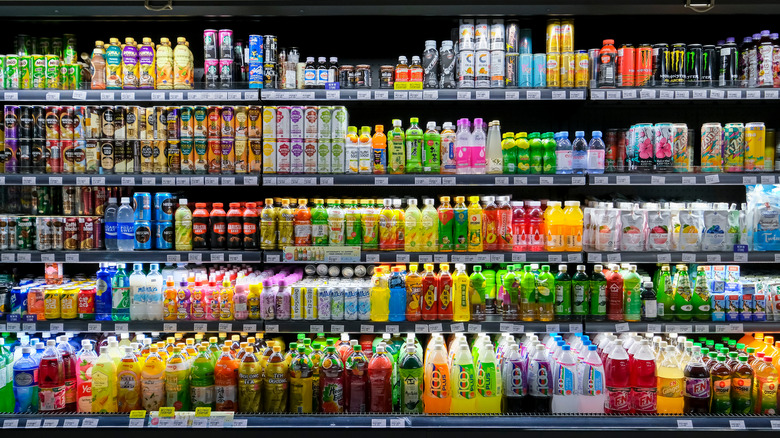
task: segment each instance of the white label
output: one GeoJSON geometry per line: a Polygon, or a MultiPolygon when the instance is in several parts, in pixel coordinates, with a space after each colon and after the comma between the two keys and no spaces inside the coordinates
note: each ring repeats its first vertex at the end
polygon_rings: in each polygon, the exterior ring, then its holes
{"type": "Polygon", "coordinates": [[[693,90],[693,99],[706,99],[707,97],[707,90],[699,89],[697,90],[693,90]]]}
{"type": "Polygon", "coordinates": [[[519,91],[506,91],[504,95],[505,100],[519,100],[519,91]]]}
{"type": "Polygon", "coordinates": [[[757,184],[757,177],[755,176],[743,176],[743,184],[746,185],[753,185],[757,184]]]}
{"type": "Polygon", "coordinates": [[[433,258],[432,254],[420,254],[418,257],[418,263],[431,263],[433,262],[433,258]]]}
{"type": "Polygon", "coordinates": [[[508,185],[509,183],[509,177],[495,177],[495,185],[508,185]]]}
{"type": "Polygon", "coordinates": [[[500,323],[500,331],[503,332],[511,332],[512,330],[512,324],[510,323],[500,323]]]}
{"type": "Polygon", "coordinates": [[[166,256],[166,261],[170,263],[177,263],[181,261],[181,256],[178,254],[170,254],[166,256]]]}
{"type": "MultiPolygon", "coordinates": [[[[179,329],[177,327],[177,323],[164,323],[163,326],[163,331],[168,332],[175,332],[179,329]]],[[[220,331],[232,331],[230,330],[224,330],[220,328],[220,331]]]]}
{"type": "Polygon", "coordinates": [[[389,177],[375,177],[374,180],[374,184],[377,185],[388,185],[389,183],[389,177]]]}
{"type": "Polygon", "coordinates": [[[341,92],[337,90],[327,90],[326,93],[326,99],[329,100],[340,100],[341,98],[341,92]]]}
{"type": "MultiPolygon", "coordinates": [[[[280,261],[280,255],[276,254],[266,254],[266,262],[269,263],[279,263],[280,261]]],[[[214,255],[213,254],[212,257],[212,262],[214,257],[214,255]]]]}
{"type": "Polygon", "coordinates": [[[740,90],[728,90],[727,93],[726,97],[729,99],[741,99],[742,95],[740,90]]]}
{"type": "Polygon", "coordinates": [[[92,177],[92,185],[105,185],[105,177],[92,177]]]}
{"type": "Polygon", "coordinates": [[[41,419],[27,419],[25,424],[25,428],[28,429],[36,429],[41,427],[41,419]]]}
{"type": "Polygon", "coordinates": [[[528,178],[526,177],[514,177],[513,180],[513,184],[516,185],[527,185],[528,183],[528,178]]]}
{"type": "MultiPolygon", "coordinates": [[[[400,329],[399,325],[388,325],[384,328],[386,332],[396,334],[400,332],[400,329]]],[[[315,332],[317,331],[313,331],[311,332],[315,332]]]]}
{"type": "MultiPolygon", "coordinates": [[[[393,99],[396,100],[409,100],[409,93],[405,91],[394,91],[393,95],[393,99]]],[[[378,93],[375,93],[375,99],[378,99],[376,95],[378,93]]]]}
{"type": "Polygon", "coordinates": [[[739,324],[729,324],[729,332],[734,333],[742,333],[744,332],[744,328],[742,323],[737,323],[739,324]]]}
{"type": "Polygon", "coordinates": [[[23,185],[35,185],[36,183],[36,177],[22,177],[22,181],[23,185]]]}
{"type": "Polygon", "coordinates": [[[695,333],[709,333],[709,326],[707,325],[698,324],[694,326],[695,333]]]}
{"type": "Polygon", "coordinates": [[[528,90],[526,94],[526,99],[529,100],[541,100],[541,91],[539,90],[528,90]]]}
{"type": "Polygon", "coordinates": [[[344,332],[344,325],[338,324],[340,325],[334,324],[330,326],[330,332],[333,333],[340,333],[344,332]]]}
{"type": "Polygon", "coordinates": [[[424,324],[415,324],[415,332],[418,333],[428,333],[429,331],[428,325],[424,324]]]}
{"type": "Polygon", "coordinates": [[[620,100],[622,96],[622,94],[620,90],[610,90],[606,92],[606,99],[609,100],[620,100]]]}
{"type": "Polygon", "coordinates": [[[15,261],[15,254],[4,253],[0,255],[0,261],[4,263],[11,263],[15,261]]]}
{"type": "Polygon", "coordinates": [[[447,254],[435,254],[434,253],[433,258],[434,263],[447,263],[448,259],[448,258],[447,254]]]}
{"type": "Polygon", "coordinates": [[[131,101],[135,100],[135,93],[133,92],[121,92],[121,94],[120,99],[123,101],[131,101]]]}
{"type": "Polygon", "coordinates": [[[361,90],[357,91],[357,99],[360,100],[370,100],[371,98],[371,92],[367,90],[361,90]]]}
{"type": "Polygon", "coordinates": [[[710,90],[710,98],[713,99],[723,99],[724,97],[724,92],[723,90],[719,90],[713,89],[714,90],[710,90]]]}
{"type": "Polygon", "coordinates": [[[651,176],[651,184],[654,185],[663,185],[667,182],[664,181],[666,181],[664,176],[658,176],[655,175],[651,176]]]}
{"type": "MultiPolygon", "coordinates": [[[[254,186],[258,185],[258,177],[256,176],[245,176],[243,179],[243,184],[246,185],[250,185],[254,186]]],[[[195,183],[196,177],[192,177],[191,180],[191,184],[194,185],[197,183],[195,183]]],[[[202,186],[202,181],[200,183],[202,186]]]]}
{"type": "Polygon", "coordinates": [[[657,262],[662,263],[670,263],[671,261],[671,254],[667,253],[662,253],[657,255],[657,262]]]}
{"type": "Polygon", "coordinates": [[[211,428],[223,428],[224,426],[224,418],[220,417],[210,417],[208,420],[208,427],[211,428]]]}
{"type": "Polygon", "coordinates": [[[566,98],[566,91],[552,91],[552,100],[565,100],[566,98]]]}
{"type": "Polygon", "coordinates": [[[594,177],[594,184],[597,185],[607,185],[609,182],[609,177],[606,177],[603,176],[599,177],[594,177]]]}
{"type": "Polygon", "coordinates": [[[334,178],[332,177],[321,177],[319,181],[319,184],[324,186],[328,185],[332,186],[334,183],[334,178]]]}
{"type": "Polygon", "coordinates": [[[775,179],[774,175],[762,175],[761,178],[761,184],[774,184],[775,180],[775,179]]]}
{"type": "Polygon", "coordinates": [[[3,427],[4,429],[17,428],[18,426],[18,419],[5,419],[3,422],[3,427]]]}
{"type": "Polygon", "coordinates": [[[194,331],[197,332],[204,332],[208,331],[208,324],[206,323],[194,323],[193,326],[194,331]]]}
{"type": "Polygon", "coordinates": [[[423,100],[423,92],[421,91],[410,91],[408,92],[409,98],[409,100],[423,100]]]}
{"type": "Polygon", "coordinates": [[[50,326],[49,330],[52,332],[60,332],[64,331],[64,324],[62,323],[51,323],[50,326]]]}
{"type": "Polygon", "coordinates": [[[706,256],[708,264],[709,263],[719,263],[721,262],[721,258],[720,254],[707,254],[706,256]]]}
{"type": "Polygon", "coordinates": [[[647,327],[647,332],[654,333],[658,333],[662,332],[662,325],[660,324],[648,324],[647,327]]]}
{"type": "MultiPolygon", "coordinates": [[[[310,325],[309,333],[319,333],[324,332],[324,325],[310,325]]],[[[246,332],[253,331],[255,330],[244,330],[246,332]]]]}
{"type": "Polygon", "coordinates": [[[548,262],[551,263],[561,263],[562,261],[562,255],[558,254],[552,254],[548,255],[548,262]]]}
{"type": "Polygon", "coordinates": [[[365,254],[365,259],[366,263],[378,263],[380,258],[379,255],[380,254],[365,254]]]}
{"type": "Polygon", "coordinates": [[[471,100],[471,95],[472,95],[470,91],[458,91],[456,95],[456,99],[459,100],[471,100]]]}
{"type": "Polygon", "coordinates": [[[65,255],[65,259],[66,263],[79,263],[79,254],[75,253],[66,253],[65,255]]]}
{"type": "Polygon", "coordinates": [[[31,261],[31,254],[29,253],[19,253],[17,256],[17,262],[24,263],[30,263],[31,261]]]}
{"type": "Polygon", "coordinates": [[[666,324],[665,328],[667,332],[686,333],[692,333],[693,329],[691,325],[674,325],[666,324]]]}
{"type": "Polygon", "coordinates": [[[228,261],[231,262],[242,262],[243,260],[243,255],[241,254],[228,254],[228,261]]]}
{"type": "Polygon", "coordinates": [[[265,327],[266,332],[273,333],[278,333],[279,331],[279,325],[277,324],[266,324],[265,327]]]}
{"type": "Polygon", "coordinates": [[[736,262],[747,262],[748,260],[748,254],[746,253],[733,253],[733,261],[736,262]]]}
{"type": "Polygon", "coordinates": [[[677,420],[677,425],[678,429],[692,429],[693,427],[692,420],[677,420]]]}
{"type": "Polygon", "coordinates": [[[450,325],[450,330],[453,332],[462,332],[466,329],[465,328],[463,323],[455,323],[450,325]]]}
{"type": "Polygon", "coordinates": [[[4,95],[4,100],[10,101],[14,101],[18,100],[18,93],[16,92],[5,92],[4,95]]]}
{"type": "Polygon", "coordinates": [[[64,419],[63,422],[63,427],[66,428],[74,428],[79,426],[79,419],[64,419]]]}
{"type": "Polygon", "coordinates": [[[391,418],[390,421],[390,428],[404,428],[406,427],[406,423],[404,419],[402,418],[391,418]]]}
{"type": "Polygon", "coordinates": [[[477,254],[475,258],[475,262],[478,263],[490,263],[490,255],[488,254],[477,254]]]}
{"type": "Polygon", "coordinates": [[[683,253],[682,256],[682,262],[687,263],[692,263],[696,261],[696,254],[690,253],[683,253]]]}
{"type": "Polygon", "coordinates": [[[452,185],[456,185],[457,183],[457,178],[455,177],[442,177],[442,184],[446,186],[452,185]]]}
{"type": "MultiPolygon", "coordinates": [[[[382,91],[378,90],[374,92],[374,99],[377,100],[388,100],[389,98],[389,92],[387,91],[382,91]]],[[[371,92],[367,92],[365,93],[369,93],[371,92]]]]}
{"type": "MultiPolygon", "coordinates": [[[[443,330],[442,324],[440,323],[436,323],[432,324],[429,324],[428,328],[430,333],[442,332],[443,330]]],[[[462,330],[462,323],[461,325],[461,332],[462,330]]]]}
{"type": "Polygon", "coordinates": [[[526,254],[524,253],[512,253],[512,262],[526,262],[526,254]]]}
{"type": "Polygon", "coordinates": [[[409,254],[398,254],[396,257],[396,262],[399,263],[408,263],[410,262],[410,258],[409,254]]]}
{"type": "Polygon", "coordinates": [[[607,261],[610,263],[617,263],[621,262],[621,254],[619,253],[609,253],[611,254],[607,254],[607,261]]]}
{"type": "Polygon", "coordinates": [[[490,91],[488,90],[476,90],[475,92],[475,96],[476,100],[489,100],[490,98],[490,91]]]}
{"type": "Polygon", "coordinates": [[[602,263],[602,254],[598,253],[588,253],[587,257],[588,263],[602,263]]]}
{"type": "Polygon", "coordinates": [[[165,93],[163,92],[152,92],[151,95],[151,100],[154,101],[164,101],[165,99],[165,93]]]}
{"type": "Polygon", "coordinates": [[[142,177],[142,182],[141,180],[142,185],[155,185],[155,177],[142,177]]]}
{"type": "Polygon", "coordinates": [[[615,331],[620,332],[627,332],[631,329],[630,328],[628,323],[617,323],[619,324],[615,324],[615,331]]]}
{"type": "MultiPolygon", "coordinates": [[[[223,262],[224,260],[224,253],[213,253],[215,254],[210,254],[210,261],[213,262],[223,262]]],[[[279,255],[274,256],[277,258],[277,263],[279,260],[279,255]]],[[[274,257],[272,256],[267,256],[270,257],[274,257]]]]}
{"type": "Polygon", "coordinates": [[[222,177],[221,182],[223,186],[234,186],[235,184],[235,177],[222,177]]]}
{"type": "Polygon", "coordinates": [[[591,100],[604,100],[605,98],[605,92],[603,91],[592,90],[591,93],[591,100]]]}
{"type": "Polygon", "coordinates": [[[765,90],[764,93],[764,99],[778,99],[780,93],[776,90],[765,90]]]}
{"type": "Polygon", "coordinates": [[[361,325],[360,328],[360,332],[363,333],[373,333],[374,331],[374,326],[372,325],[361,325]]]}
{"type": "Polygon", "coordinates": [[[101,92],[100,95],[100,100],[103,101],[114,101],[114,93],[112,92],[101,92]]]}
{"type": "Polygon", "coordinates": [[[423,100],[438,100],[438,91],[436,90],[425,90],[422,95],[423,100]]]}
{"type": "Polygon", "coordinates": [[[583,325],[581,324],[569,324],[569,332],[572,333],[579,333],[583,332],[583,325]]]}
{"type": "Polygon", "coordinates": [[[114,326],[114,331],[120,333],[125,332],[129,332],[128,328],[129,324],[127,323],[116,323],[114,326]]]}
{"type": "Polygon", "coordinates": [[[504,254],[492,254],[491,253],[489,262],[492,263],[504,263],[505,259],[505,258],[504,254]]]}
{"type": "Polygon", "coordinates": [[[760,90],[747,90],[746,93],[746,99],[760,99],[761,95],[761,94],[760,90]]]}
{"type": "Polygon", "coordinates": [[[659,95],[660,93],[660,99],[673,99],[674,97],[674,91],[670,90],[660,90],[659,95]]]}
{"type": "Polygon", "coordinates": [[[770,420],[771,428],[775,430],[778,429],[780,429],[780,420],[770,420]]]}
{"type": "Polygon", "coordinates": [[[188,256],[188,262],[199,263],[197,262],[202,262],[202,254],[200,253],[189,253],[188,256]]]}
{"type": "Polygon", "coordinates": [[[170,98],[168,99],[172,101],[177,100],[184,100],[184,93],[182,92],[170,92],[168,97],[170,98]]]}
{"type": "Polygon", "coordinates": [[[682,184],[685,185],[693,185],[697,184],[696,177],[684,177],[686,176],[682,177],[682,184]]]}
{"type": "Polygon", "coordinates": [[[585,98],[585,92],[580,90],[578,91],[570,91],[569,94],[569,98],[572,100],[584,100],[585,98]]]}
{"type": "Polygon", "coordinates": [[[567,262],[570,263],[581,263],[582,261],[582,254],[580,253],[569,253],[571,254],[567,254],[567,262]]]}
{"type": "Polygon", "coordinates": [[[585,185],[585,181],[586,179],[585,177],[581,177],[573,176],[575,177],[571,177],[571,184],[574,185],[585,185]]]}
{"type": "Polygon", "coordinates": [[[62,185],[62,177],[49,177],[49,185],[62,185]]]}
{"type": "Polygon", "coordinates": [[[43,427],[46,428],[55,428],[59,425],[59,420],[57,419],[44,419],[43,423],[43,427]]]}
{"type": "Polygon", "coordinates": [[[6,326],[6,330],[10,332],[17,331],[21,331],[21,324],[17,323],[7,323],[6,326]]]}
{"type": "Polygon", "coordinates": [[[95,428],[98,426],[99,420],[98,418],[83,418],[81,427],[84,428],[95,428]]]}
{"type": "Polygon", "coordinates": [[[745,428],[745,424],[744,420],[729,420],[730,429],[735,430],[744,430],[745,428]]]}
{"type": "Polygon", "coordinates": [[[55,255],[53,254],[41,254],[40,259],[41,257],[41,262],[47,263],[51,263],[55,261],[55,255]]]}
{"type": "Polygon", "coordinates": [[[621,176],[617,176],[616,179],[616,183],[619,185],[628,185],[631,183],[630,176],[623,175],[621,176]]]}
{"type": "Polygon", "coordinates": [[[234,419],[232,424],[233,424],[232,428],[245,428],[247,427],[248,419],[244,418],[240,419],[234,419]]]}
{"type": "Polygon", "coordinates": [[[45,96],[45,100],[48,101],[59,101],[60,99],[60,93],[56,92],[47,92],[45,96]]]}
{"type": "Polygon", "coordinates": [[[135,183],[135,178],[133,177],[121,177],[121,185],[134,185],[135,183]]]}
{"type": "MultiPolygon", "coordinates": [[[[243,324],[243,332],[249,332],[247,333],[256,332],[257,330],[257,324],[243,324]]],[[[323,330],[318,330],[321,331],[325,331],[323,330]]]]}
{"type": "Polygon", "coordinates": [[[715,174],[711,174],[713,175],[706,175],[705,178],[705,182],[708,184],[715,184],[719,183],[719,175],[715,174]]]}
{"type": "Polygon", "coordinates": [[[540,185],[553,185],[554,181],[554,178],[552,177],[540,177],[540,185]]]}
{"type": "Polygon", "coordinates": [[[36,324],[37,323],[22,323],[22,331],[27,332],[35,332],[37,331],[36,324]]]}
{"type": "Polygon", "coordinates": [[[372,419],[371,422],[371,427],[374,428],[386,428],[387,426],[387,420],[385,419],[372,419]]]}
{"type": "MultiPolygon", "coordinates": [[[[217,177],[205,177],[205,184],[208,186],[214,186],[219,185],[219,178],[217,177]]],[[[164,181],[163,184],[165,184],[164,181]]]]}
{"type": "Polygon", "coordinates": [[[468,332],[471,333],[478,333],[482,332],[482,328],[481,324],[468,324],[468,332]]]}
{"type": "Polygon", "coordinates": [[[175,184],[178,186],[189,186],[190,182],[189,177],[176,177],[175,180],[175,184]]]}
{"type": "Polygon", "coordinates": [[[559,332],[560,330],[560,325],[558,324],[546,324],[546,330],[548,333],[551,332],[559,332]]]}
{"type": "Polygon", "coordinates": [[[218,327],[220,332],[229,332],[233,331],[233,324],[231,323],[219,323],[218,327]]]}

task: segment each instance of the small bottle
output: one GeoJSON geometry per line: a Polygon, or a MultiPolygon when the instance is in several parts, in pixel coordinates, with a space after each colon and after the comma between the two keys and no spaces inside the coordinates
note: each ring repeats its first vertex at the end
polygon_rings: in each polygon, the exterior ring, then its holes
{"type": "Polygon", "coordinates": [[[573,146],[568,137],[568,131],[563,131],[556,134],[556,174],[569,174],[573,173],[573,146]]]}
{"type": "Polygon", "coordinates": [[[441,174],[456,174],[455,144],[456,140],[456,135],[451,122],[445,122],[443,125],[443,129],[440,138],[441,144],[440,142],[441,174]]]}
{"type": "Polygon", "coordinates": [[[178,251],[192,251],[192,230],[193,226],[192,219],[192,213],[187,205],[187,199],[181,198],[179,201],[179,207],[175,213],[175,249],[178,251]]]}
{"type": "Polygon", "coordinates": [[[407,59],[405,56],[399,56],[397,64],[395,68],[395,78],[394,83],[397,84],[395,88],[400,88],[399,85],[403,84],[404,88],[409,81],[409,67],[407,59]]]}
{"type": "Polygon", "coordinates": [[[317,71],[316,67],[314,63],[314,57],[306,57],[306,63],[304,67],[304,83],[303,85],[305,89],[312,89],[317,88],[317,71]]]}
{"type": "MultiPolygon", "coordinates": [[[[424,70],[422,66],[420,56],[413,56],[411,64],[409,67],[409,82],[415,84],[422,84],[424,77],[424,70]]],[[[409,86],[417,90],[419,86],[413,85],[409,86]]]]}
{"type": "Polygon", "coordinates": [[[316,80],[316,88],[321,89],[325,89],[328,79],[328,66],[326,61],[326,57],[318,57],[317,61],[316,70],[317,75],[316,80]]]}
{"type": "Polygon", "coordinates": [[[641,293],[641,298],[642,306],[641,317],[642,321],[657,321],[657,305],[656,294],[652,282],[646,282],[643,283],[643,289],[641,293]]]}
{"type": "Polygon", "coordinates": [[[592,131],[592,137],[588,145],[587,155],[588,169],[588,173],[595,174],[603,174],[605,165],[605,145],[602,139],[602,131],[592,131]]]}
{"type": "Polygon", "coordinates": [[[133,251],[134,247],[134,216],[133,209],[130,205],[130,199],[127,197],[121,197],[121,204],[117,211],[117,249],[120,251],[133,251]]]}
{"type": "Polygon", "coordinates": [[[584,131],[575,131],[575,139],[572,143],[572,174],[582,174],[586,173],[588,166],[587,156],[588,144],[584,137],[584,131]]]}

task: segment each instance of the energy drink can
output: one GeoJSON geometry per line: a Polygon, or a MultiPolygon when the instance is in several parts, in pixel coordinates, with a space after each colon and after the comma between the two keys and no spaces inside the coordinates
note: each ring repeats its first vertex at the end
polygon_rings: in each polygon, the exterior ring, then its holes
{"type": "Polygon", "coordinates": [[[561,71],[561,53],[552,53],[548,52],[546,59],[546,86],[550,88],[559,88],[561,85],[561,79],[560,75],[561,71]]]}
{"type": "Polygon", "coordinates": [[[573,52],[574,42],[574,26],[573,19],[562,19],[560,22],[560,51],[563,53],[569,52],[573,52]]]}
{"type": "Polygon", "coordinates": [[[547,19],[546,42],[546,53],[561,53],[561,21],[557,19],[547,19]]]}
{"type": "Polygon", "coordinates": [[[764,122],[753,122],[745,124],[745,153],[744,166],[746,172],[760,172],[764,171],[764,159],[766,135],[766,130],[764,122]]]}
{"type": "Polygon", "coordinates": [[[575,84],[575,57],[574,53],[570,52],[566,52],[561,54],[560,69],[560,84],[562,88],[573,88],[575,84]]]}
{"type": "Polygon", "coordinates": [[[686,83],[687,85],[696,87],[700,85],[702,69],[702,54],[703,50],[701,44],[692,44],[687,47],[685,58],[685,65],[686,83]]]}
{"type": "Polygon", "coordinates": [[[516,53],[507,53],[505,56],[505,87],[512,88],[516,88],[519,86],[520,64],[520,55],[516,53]]]}
{"type": "Polygon", "coordinates": [[[653,60],[653,48],[648,44],[641,44],[635,51],[635,87],[643,87],[649,85],[652,74],[653,60]]]}
{"type": "MultiPolygon", "coordinates": [[[[704,123],[702,127],[701,140],[701,172],[722,172],[722,149],[723,129],[720,123],[715,123],[704,123]]],[[[746,149],[746,169],[749,161],[747,154],[747,146],[746,149]]],[[[763,145],[762,143],[761,155],[763,158],[763,145]]],[[[746,138],[747,136],[747,127],[746,129],[746,138]]]]}
{"type": "Polygon", "coordinates": [[[669,85],[683,87],[686,83],[686,45],[682,43],[674,43],[669,55],[669,77],[670,75],[669,85]]]}
{"type": "Polygon", "coordinates": [[[489,39],[490,35],[489,27],[487,19],[476,19],[475,23],[474,32],[475,50],[481,51],[485,50],[489,50],[489,39]]]}
{"type": "Polygon", "coordinates": [[[505,48],[497,48],[500,50],[502,49],[509,53],[520,53],[520,33],[519,22],[515,20],[508,20],[505,25],[505,35],[504,39],[505,43],[505,48]]]}
{"type": "Polygon", "coordinates": [[[532,87],[533,83],[533,55],[529,54],[519,54],[519,61],[520,65],[519,70],[519,79],[518,83],[519,87],[524,88],[528,88],[532,87]]]}
{"type": "Polygon", "coordinates": [[[172,249],[174,244],[174,227],[172,221],[154,221],[154,242],[155,240],[154,248],[159,249],[172,249]]]}
{"type": "Polygon", "coordinates": [[[724,141],[723,145],[724,149],[724,167],[726,172],[744,172],[745,146],[745,126],[741,123],[727,123],[724,127],[724,141]]]}
{"type": "Polygon", "coordinates": [[[618,87],[633,87],[635,84],[635,75],[636,71],[635,66],[635,50],[633,46],[629,44],[625,44],[618,50],[617,65],[617,75],[616,82],[618,87]]]}
{"type": "Polygon", "coordinates": [[[716,46],[712,45],[705,45],[703,47],[701,63],[701,69],[700,86],[705,87],[712,87],[718,81],[719,75],[719,70],[720,66],[715,64],[718,62],[716,46]]]}
{"type": "Polygon", "coordinates": [[[546,54],[542,53],[538,53],[533,55],[533,66],[532,83],[532,87],[537,88],[543,88],[547,86],[547,58],[546,54]]]}

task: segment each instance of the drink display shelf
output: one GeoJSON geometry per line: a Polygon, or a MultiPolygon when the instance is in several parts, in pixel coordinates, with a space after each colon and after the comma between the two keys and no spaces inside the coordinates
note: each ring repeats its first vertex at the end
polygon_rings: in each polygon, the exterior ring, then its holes
{"type": "Polygon", "coordinates": [[[627,185],[709,185],[739,185],[772,184],[777,182],[778,173],[610,173],[597,175],[592,174],[588,175],[588,186],[614,185],[622,186],[627,185]]]}
{"type": "Polygon", "coordinates": [[[142,331],[143,332],[230,332],[235,331],[251,333],[263,330],[263,321],[254,320],[232,321],[102,321],[73,319],[65,320],[61,319],[41,321],[32,321],[29,315],[19,321],[11,322],[7,320],[0,322],[0,331],[48,332],[79,332],[92,333],[113,332],[117,333],[142,331]]]}
{"type": "Polygon", "coordinates": [[[365,174],[322,175],[314,176],[306,175],[284,176],[263,174],[262,179],[262,186],[378,186],[469,186],[551,186],[573,186],[586,184],[586,177],[582,175],[444,175],[402,174],[398,175],[388,174],[381,175],[365,174]]]}
{"type": "Polygon", "coordinates": [[[132,174],[95,175],[79,174],[0,174],[0,185],[38,185],[59,186],[63,185],[90,186],[163,186],[167,187],[212,186],[258,186],[259,175],[154,175],[132,174]]]}
{"type": "MultiPolygon", "coordinates": [[[[440,252],[436,253],[393,251],[378,251],[370,252],[362,251],[360,257],[360,263],[454,263],[475,264],[525,262],[552,263],[582,263],[584,259],[582,252],[483,252],[479,253],[459,252],[440,252]]],[[[329,263],[340,263],[340,260],[293,260],[291,254],[280,251],[264,251],[263,259],[264,263],[287,263],[306,264],[329,263]]]]}
{"type": "Polygon", "coordinates": [[[586,250],[586,262],[591,263],[620,263],[624,262],[633,263],[708,263],[712,264],[727,263],[780,263],[780,252],[691,252],[687,251],[679,252],[666,251],[662,252],[649,251],[643,252],[601,252],[586,250]]]}
{"type": "Polygon", "coordinates": [[[654,321],[629,322],[613,321],[590,321],[586,318],[584,324],[586,332],[611,332],[615,333],[630,332],[670,333],[687,334],[736,334],[740,336],[747,332],[775,332],[780,331],[780,321],[748,321],[728,322],[698,321],[694,320],[686,321],[665,321],[658,319],[654,321]]]}
{"type": "Polygon", "coordinates": [[[174,102],[178,103],[191,102],[237,103],[241,102],[250,103],[259,103],[259,90],[235,89],[203,90],[70,90],[25,89],[27,90],[0,90],[0,100],[7,104],[14,102],[41,102],[77,104],[84,102],[99,102],[107,104],[126,104],[141,103],[174,102]]]}
{"type": "Polygon", "coordinates": [[[263,101],[398,101],[483,101],[487,100],[500,101],[569,100],[585,100],[587,95],[587,89],[516,89],[431,89],[409,90],[378,89],[308,90],[285,90],[263,89],[260,96],[263,101]]]}
{"type": "Polygon", "coordinates": [[[134,251],[114,251],[102,250],[80,251],[21,251],[3,251],[0,255],[0,263],[51,263],[55,262],[78,263],[120,262],[127,263],[137,262],[142,263],[177,263],[181,262],[198,263],[202,262],[261,263],[261,251],[180,251],[158,250],[134,251]]]}
{"type": "Polygon", "coordinates": [[[667,87],[655,88],[645,87],[643,88],[591,89],[589,94],[592,101],[651,101],[655,100],[666,101],[717,100],[777,100],[780,96],[780,90],[769,88],[722,88],[700,87],[667,87]]]}

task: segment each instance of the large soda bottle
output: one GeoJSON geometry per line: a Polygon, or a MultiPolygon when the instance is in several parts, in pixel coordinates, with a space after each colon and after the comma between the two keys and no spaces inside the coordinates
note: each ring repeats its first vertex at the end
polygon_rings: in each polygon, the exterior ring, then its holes
{"type": "Polygon", "coordinates": [[[656,413],[657,407],[657,396],[656,361],[648,339],[644,339],[639,342],[639,348],[634,355],[631,365],[631,402],[632,412],[644,414],[656,413]]]}
{"type": "Polygon", "coordinates": [[[341,413],[344,409],[344,377],[343,373],[344,367],[339,355],[334,346],[328,346],[322,361],[320,383],[320,399],[319,401],[320,411],[324,413],[341,413]]]}
{"type": "Polygon", "coordinates": [[[544,345],[537,344],[534,351],[529,356],[529,360],[527,376],[528,386],[528,392],[527,405],[524,411],[538,413],[547,413],[551,412],[551,400],[553,383],[550,363],[544,345]]]}
{"type": "Polygon", "coordinates": [[[61,336],[57,338],[57,349],[62,356],[64,377],[65,381],[65,394],[66,402],[65,409],[69,412],[73,412],[77,410],[77,363],[76,352],[68,341],[67,336],[61,336]]]}
{"type": "Polygon", "coordinates": [[[46,343],[46,347],[39,362],[38,376],[39,396],[39,412],[56,412],[65,410],[66,402],[65,376],[62,356],[56,347],[56,342],[50,339],[46,343]]]}
{"type": "Polygon", "coordinates": [[[658,281],[653,283],[656,289],[656,293],[658,309],[658,318],[663,321],[670,321],[674,319],[674,296],[672,278],[669,265],[665,265],[661,267],[660,275],[658,281]]]}
{"type": "Polygon", "coordinates": [[[425,365],[424,384],[424,412],[430,414],[443,414],[450,413],[451,403],[451,390],[450,373],[447,353],[443,344],[436,343],[425,365]]]}
{"type": "Polygon", "coordinates": [[[657,370],[657,412],[660,414],[681,414],[683,411],[683,397],[684,377],[682,369],[678,365],[676,350],[675,346],[671,345],[667,345],[663,354],[663,358],[658,365],[657,370]]]}
{"type": "Polygon", "coordinates": [[[631,412],[630,394],[631,390],[630,383],[630,372],[629,357],[626,351],[623,347],[623,341],[619,339],[614,341],[614,346],[608,356],[605,365],[605,378],[607,390],[607,403],[605,407],[605,412],[622,414],[631,412]]]}
{"type": "Polygon", "coordinates": [[[346,394],[345,400],[346,412],[355,413],[363,413],[367,412],[369,387],[368,380],[368,360],[363,352],[361,345],[354,345],[352,354],[347,358],[345,370],[346,394]]]}
{"type": "MultiPolygon", "coordinates": [[[[712,383],[712,397],[710,408],[710,413],[731,414],[733,409],[731,393],[733,387],[732,382],[741,384],[741,389],[745,388],[752,389],[753,374],[751,369],[746,363],[746,359],[744,364],[747,368],[748,373],[744,373],[745,370],[740,370],[738,365],[733,374],[737,379],[732,378],[732,371],[726,363],[726,355],[719,354],[715,360],[711,360],[709,364],[712,383]],[[737,378],[736,376],[739,371],[742,371],[737,378]]],[[[750,394],[747,398],[748,402],[746,407],[742,402],[740,405],[741,413],[751,413],[752,409],[750,394]]]]}
{"type": "Polygon", "coordinates": [[[518,344],[511,344],[508,351],[504,356],[503,363],[501,367],[501,373],[503,381],[504,399],[504,407],[507,413],[519,413],[524,411],[525,400],[528,395],[527,366],[527,361],[520,355],[518,344]]]}
{"type": "Polygon", "coordinates": [[[710,385],[710,374],[707,370],[702,360],[701,351],[701,347],[697,346],[693,346],[690,361],[685,365],[684,374],[684,380],[685,384],[684,391],[684,401],[683,414],[698,413],[709,413],[710,385]]]}
{"type": "Polygon", "coordinates": [[[290,382],[289,409],[289,413],[312,413],[313,391],[313,364],[310,358],[306,353],[306,345],[297,345],[297,353],[290,364],[289,369],[290,382]]]}
{"type": "Polygon", "coordinates": [[[392,412],[392,385],[391,378],[393,371],[393,364],[392,357],[385,350],[385,346],[380,343],[377,347],[368,365],[368,375],[370,390],[369,412],[389,413],[392,412]]]}
{"type": "Polygon", "coordinates": [[[579,408],[579,401],[576,393],[577,381],[577,358],[572,354],[570,345],[563,345],[559,356],[557,360],[558,362],[556,369],[555,379],[553,382],[552,413],[577,413],[579,408]]]}
{"type": "Polygon", "coordinates": [[[424,370],[421,358],[417,356],[415,347],[412,343],[407,345],[399,360],[398,370],[400,385],[400,409],[402,413],[423,413],[424,378],[424,370]]]}
{"type": "Polygon", "coordinates": [[[710,304],[711,300],[709,287],[704,266],[698,266],[694,289],[691,299],[691,303],[693,307],[693,316],[695,320],[702,321],[709,321],[711,318],[711,308],[710,304]]]}
{"type": "Polygon", "coordinates": [[[287,407],[288,381],[288,366],[282,354],[280,345],[274,345],[272,353],[266,364],[262,398],[264,405],[264,412],[285,412],[287,407]]]}
{"type": "Polygon", "coordinates": [[[584,357],[579,368],[579,375],[577,383],[579,398],[579,413],[604,413],[606,399],[605,388],[605,375],[603,365],[597,351],[597,345],[590,344],[587,348],[587,352],[584,357]]]}

